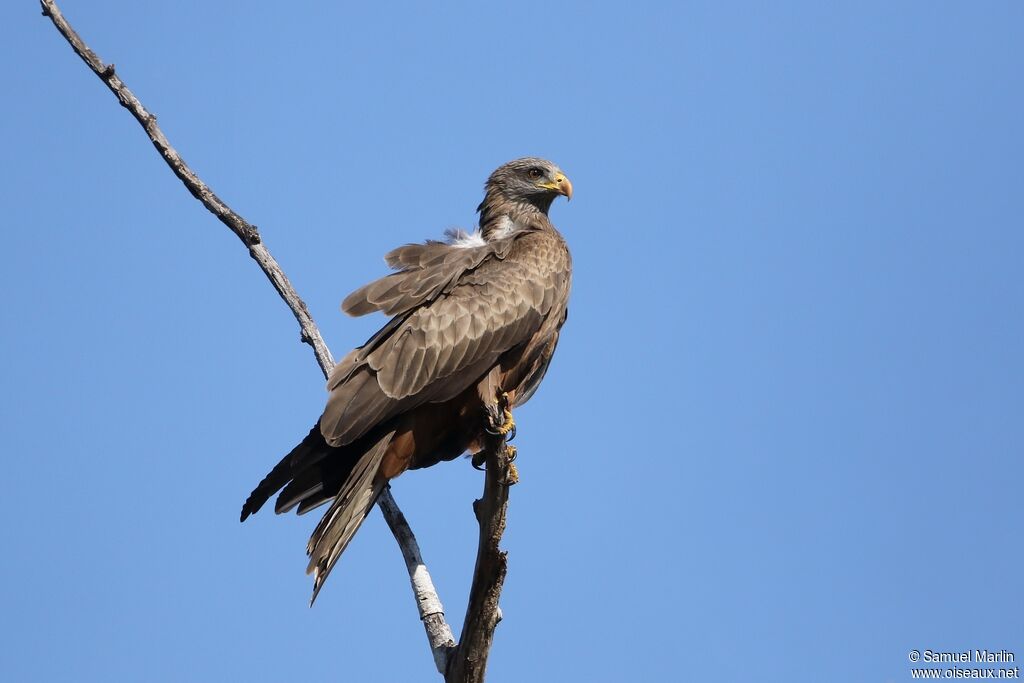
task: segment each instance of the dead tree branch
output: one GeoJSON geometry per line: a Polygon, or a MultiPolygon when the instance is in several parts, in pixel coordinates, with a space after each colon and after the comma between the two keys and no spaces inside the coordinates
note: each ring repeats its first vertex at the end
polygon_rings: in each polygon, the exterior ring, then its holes
{"type": "MultiPolygon", "coordinates": [[[[400,545],[413,588],[418,608],[430,645],[438,672],[445,675],[451,651],[455,648],[455,641],[451,630],[444,617],[444,610],[422,558],[418,544],[409,527],[403,514],[390,495],[383,495],[379,502],[379,506],[389,527],[400,545]]],[[[390,494],[388,488],[384,494],[390,494]]]]}
{"type": "MultiPolygon", "coordinates": [[[[63,16],[54,0],[40,0],[43,15],[49,17],[56,28],[90,69],[100,78],[141,125],[155,148],[193,196],[238,236],[293,313],[300,326],[302,341],[309,344],[325,377],[329,375],[334,363],[332,356],[306,306],[275,259],[266,248],[256,226],[248,222],[221,200],[185,162],[169,142],[157,124],[156,116],[149,112],[115,72],[114,64],[106,64],[88,47],[63,16]]],[[[445,670],[448,654],[454,643],[450,629],[445,621],[441,603],[422,559],[414,536],[389,490],[385,490],[378,503],[405,557],[412,587],[427,633],[431,649],[440,672],[445,670]]]]}
{"type": "Polygon", "coordinates": [[[238,236],[292,311],[300,325],[302,341],[311,345],[319,365],[326,376],[335,363],[307,308],[276,261],[263,244],[257,228],[235,212],[214,193],[185,162],[169,142],[157,124],[157,117],[148,111],[116,73],[114,64],[105,64],[84,42],[66,20],[53,0],[41,0],[42,11],[50,20],[79,56],[116,96],[121,105],[130,112],[143,128],[154,146],[171,169],[185,185],[186,189],[223,223],[238,236]]]}
{"type": "MultiPolygon", "coordinates": [[[[483,458],[486,464],[485,488],[482,498],[474,502],[474,510],[480,526],[477,556],[467,609],[459,644],[450,661],[446,677],[447,683],[481,683],[484,679],[486,667],[496,625],[501,619],[499,600],[507,570],[507,553],[498,548],[505,528],[509,486],[518,482],[518,473],[514,462],[516,449],[507,444],[504,436],[489,436],[484,445],[483,458]]],[[[505,407],[504,396],[497,406],[488,406],[489,418],[492,425],[501,424],[500,413],[505,407]]]]}

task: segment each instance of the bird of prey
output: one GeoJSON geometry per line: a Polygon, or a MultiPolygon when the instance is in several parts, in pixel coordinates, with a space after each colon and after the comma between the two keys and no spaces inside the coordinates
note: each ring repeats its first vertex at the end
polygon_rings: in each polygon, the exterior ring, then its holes
{"type": "MultiPolygon", "coordinates": [[[[571,278],[571,259],[566,243],[547,216],[556,196],[572,197],[572,184],[555,164],[539,158],[522,158],[500,166],[487,180],[476,232],[449,231],[447,240],[404,245],[385,255],[386,263],[396,271],[356,290],[343,301],[342,310],[355,317],[378,311],[392,317],[376,334],[341,360],[329,374],[327,406],[311,432],[271,470],[242,505],[242,522],[279,490],[275,511],[304,513],[324,503],[332,502],[307,543],[308,572],[314,575],[312,603],[337,560],[390,480],[407,470],[426,467],[481,450],[485,407],[506,396],[509,407],[522,405],[534,394],[548,367],[566,317],[571,278]]],[[[502,434],[515,427],[508,411],[502,434]]]]}

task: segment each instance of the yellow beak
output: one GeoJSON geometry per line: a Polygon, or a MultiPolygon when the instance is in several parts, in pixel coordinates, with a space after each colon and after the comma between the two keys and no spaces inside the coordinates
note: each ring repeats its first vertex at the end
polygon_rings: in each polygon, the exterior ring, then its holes
{"type": "Polygon", "coordinates": [[[552,182],[543,184],[540,186],[567,197],[567,200],[571,200],[573,189],[572,185],[568,178],[563,174],[559,173],[552,182]]]}

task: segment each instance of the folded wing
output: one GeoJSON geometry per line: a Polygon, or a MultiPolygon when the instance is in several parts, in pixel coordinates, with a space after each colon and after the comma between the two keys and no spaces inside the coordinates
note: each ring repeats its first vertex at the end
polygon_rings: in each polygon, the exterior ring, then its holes
{"type": "Polygon", "coordinates": [[[358,316],[376,309],[396,317],[370,340],[338,363],[328,382],[330,396],[320,424],[325,439],[334,446],[347,444],[384,420],[425,402],[446,400],[462,392],[496,364],[503,353],[532,339],[557,299],[557,288],[563,285],[555,268],[536,258],[536,242],[548,237],[542,233],[525,231],[503,240],[468,248],[439,243],[403,246],[387,255],[388,264],[404,269],[367,285],[346,298],[342,309],[358,316]]]}

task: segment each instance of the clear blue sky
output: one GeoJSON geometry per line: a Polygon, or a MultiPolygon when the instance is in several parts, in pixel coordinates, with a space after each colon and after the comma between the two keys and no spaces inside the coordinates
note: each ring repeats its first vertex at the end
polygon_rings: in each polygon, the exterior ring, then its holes
{"type": "MultiPolygon", "coordinates": [[[[64,11],[88,42],[134,89],[187,160],[236,210],[255,223],[307,302],[337,356],[363,341],[383,320],[345,318],[337,308],[345,293],[383,272],[387,249],[472,224],[484,178],[499,163],[528,153],[556,160],[574,182],[577,196],[551,210],[576,258],[571,314],[546,384],[519,416],[520,483],[513,491],[506,541],[511,566],[491,663],[490,681],[905,681],[909,649],[1009,649],[1024,658],[1022,511],[1024,113],[1021,3],[795,3],[419,3],[64,1],[64,11]]],[[[325,399],[321,376],[290,315],[235,237],[193,200],[160,160],[136,124],[28,0],[0,6],[4,65],[2,197],[2,429],[4,508],[0,523],[0,678],[13,681],[436,680],[396,544],[374,511],[311,611],[303,547],[316,518],[261,514],[239,526],[238,511],[250,488],[313,424],[325,399]]],[[[477,539],[469,502],[481,491],[481,475],[460,461],[404,476],[393,487],[418,536],[453,625],[461,625],[477,539]]]]}

